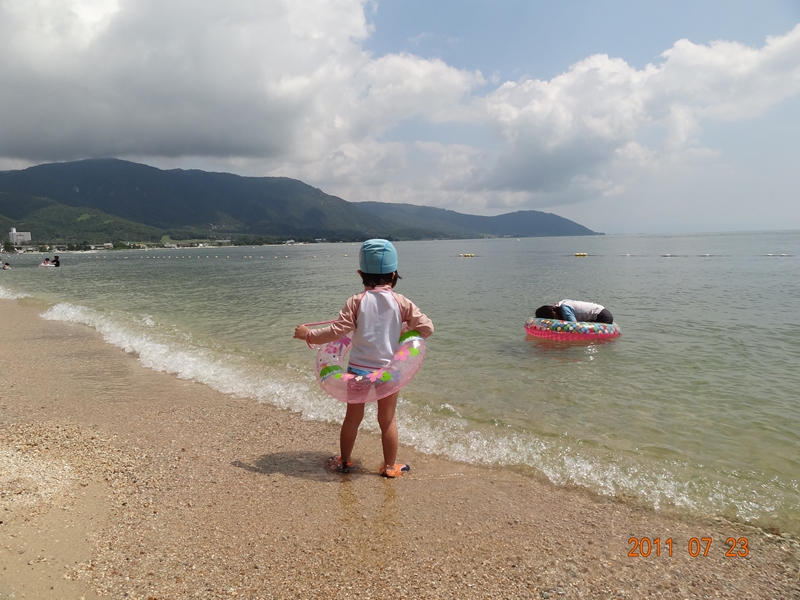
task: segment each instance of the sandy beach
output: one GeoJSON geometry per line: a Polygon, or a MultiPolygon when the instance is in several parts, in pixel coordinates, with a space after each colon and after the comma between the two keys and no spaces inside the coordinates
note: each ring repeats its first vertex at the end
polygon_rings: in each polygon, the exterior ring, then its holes
{"type": "Polygon", "coordinates": [[[0,598],[458,598],[800,598],[800,548],[794,538],[717,518],[686,517],[552,485],[531,473],[476,467],[421,454],[401,445],[400,458],[413,467],[404,479],[387,480],[376,475],[381,456],[379,437],[362,432],[356,447],[357,469],[348,476],[326,471],[326,459],[338,450],[338,426],[301,420],[298,415],[141,367],[136,357],[105,343],[92,328],[39,318],[45,307],[25,299],[0,303],[0,598]]]}

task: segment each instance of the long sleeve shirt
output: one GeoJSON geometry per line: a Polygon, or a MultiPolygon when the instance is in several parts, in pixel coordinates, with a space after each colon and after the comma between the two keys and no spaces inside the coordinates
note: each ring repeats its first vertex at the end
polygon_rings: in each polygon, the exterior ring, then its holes
{"type": "Polygon", "coordinates": [[[424,337],[430,336],[434,329],[431,320],[412,302],[403,296],[392,291],[390,285],[367,289],[363,292],[348,298],[336,321],[324,328],[309,331],[307,338],[308,342],[314,344],[322,344],[337,340],[347,334],[352,333],[352,343],[349,362],[352,366],[376,369],[387,365],[393,358],[399,346],[399,339],[404,324],[410,329],[415,329],[424,337]]]}
{"type": "Polygon", "coordinates": [[[597,316],[605,307],[595,303],[565,299],[555,305],[561,308],[565,321],[578,322],[593,322],[597,320],[597,316]]]}

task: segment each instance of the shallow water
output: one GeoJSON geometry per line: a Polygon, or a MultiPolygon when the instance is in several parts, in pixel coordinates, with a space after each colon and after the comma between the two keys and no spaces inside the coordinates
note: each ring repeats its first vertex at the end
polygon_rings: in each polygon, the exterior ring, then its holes
{"type": "MultiPolygon", "coordinates": [[[[399,414],[402,441],[425,451],[489,465],[527,468],[559,484],[578,484],[598,493],[632,496],[658,508],[678,507],[696,514],[714,513],[800,533],[800,346],[793,317],[800,295],[800,231],[680,236],[612,236],[416,242],[397,243],[402,279],[396,291],[410,297],[436,325],[421,373],[402,392],[399,414]],[[527,338],[522,325],[538,305],[564,298],[595,301],[608,306],[624,333],[618,340],[590,343],[556,343],[527,338]]],[[[83,322],[98,329],[112,343],[137,353],[144,365],[203,382],[215,388],[302,412],[307,418],[339,421],[343,407],[323,395],[312,378],[313,353],[291,337],[295,324],[334,317],[347,297],[359,290],[355,244],[313,245],[63,254],[61,269],[36,269],[41,256],[12,257],[13,270],[0,273],[0,298],[28,294],[51,304],[46,318],[83,322]]]]}

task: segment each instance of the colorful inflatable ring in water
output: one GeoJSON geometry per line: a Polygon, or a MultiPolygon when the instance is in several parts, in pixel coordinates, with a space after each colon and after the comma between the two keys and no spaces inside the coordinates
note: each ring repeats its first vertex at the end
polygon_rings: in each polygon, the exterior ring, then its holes
{"type": "Polygon", "coordinates": [[[525,326],[526,331],[529,335],[541,338],[560,340],[572,340],[605,339],[618,337],[622,334],[616,323],[609,324],[594,322],[573,322],[531,317],[526,321],[525,326]]]}
{"type": "Polygon", "coordinates": [[[319,347],[316,360],[316,377],[322,389],[338,400],[349,403],[368,403],[388,396],[404,387],[416,374],[423,362],[426,350],[426,341],[417,330],[411,330],[400,336],[400,345],[391,362],[386,366],[367,375],[359,376],[347,372],[347,360],[350,350],[351,338],[347,336],[319,347]]]}

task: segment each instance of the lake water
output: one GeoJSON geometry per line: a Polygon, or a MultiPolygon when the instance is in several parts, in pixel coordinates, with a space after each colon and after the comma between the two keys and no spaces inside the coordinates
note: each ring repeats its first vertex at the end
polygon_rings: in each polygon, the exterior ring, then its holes
{"type": "MultiPolygon", "coordinates": [[[[561,485],[578,485],[599,494],[625,496],[657,508],[719,515],[800,534],[800,329],[795,316],[800,308],[800,231],[666,236],[612,236],[407,242],[397,244],[402,278],[396,290],[413,300],[436,324],[419,376],[402,391],[398,413],[401,441],[422,451],[499,468],[513,468],[561,485]],[[557,343],[528,338],[522,326],[537,306],[564,298],[594,301],[609,307],[622,331],[622,337],[604,342],[557,343]]],[[[340,422],[344,407],[320,391],[313,377],[314,352],[292,337],[295,324],[334,318],[348,296],[360,290],[356,244],[307,245],[61,254],[61,269],[36,269],[42,255],[14,256],[11,271],[0,272],[0,297],[30,296],[47,304],[45,318],[83,323],[99,330],[107,341],[137,354],[144,365],[202,382],[220,390],[300,412],[308,419],[340,422]]],[[[373,417],[364,424],[375,429],[373,417]]]]}

